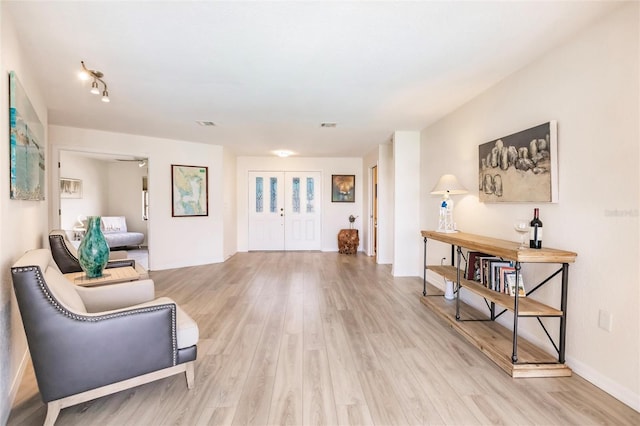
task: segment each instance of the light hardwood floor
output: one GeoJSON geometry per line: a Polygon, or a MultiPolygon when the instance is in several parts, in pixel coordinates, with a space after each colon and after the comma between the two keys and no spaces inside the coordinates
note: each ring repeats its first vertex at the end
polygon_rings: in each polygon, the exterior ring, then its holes
{"type": "MultiPolygon", "coordinates": [[[[219,425],[234,424],[347,425],[420,425],[532,424],[543,425],[640,424],[640,415],[581,378],[512,379],[436,317],[420,301],[423,281],[419,278],[392,278],[389,266],[375,265],[373,258],[314,252],[239,253],[224,263],[150,273],[158,294],[173,297],[200,325],[200,337],[194,390],[188,391],[183,376],[176,376],[62,410],[56,425],[219,425]]],[[[40,400],[32,373],[25,376],[8,425],[41,425],[45,415],[45,406],[40,400]]]]}

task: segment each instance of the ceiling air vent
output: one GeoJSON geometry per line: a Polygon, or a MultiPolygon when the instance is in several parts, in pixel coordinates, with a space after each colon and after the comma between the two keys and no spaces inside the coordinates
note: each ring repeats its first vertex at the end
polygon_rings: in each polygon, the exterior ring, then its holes
{"type": "Polygon", "coordinates": [[[337,125],[337,123],[333,122],[324,122],[320,124],[320,127],[327,128],[335,128],[337,125]]]}
{"type": "Polygon", "coordinates": [[[196,123],[202,126],[207,126],[211,127],[216,126],[215,122],[211,121],[196,121],[196,123]]]}

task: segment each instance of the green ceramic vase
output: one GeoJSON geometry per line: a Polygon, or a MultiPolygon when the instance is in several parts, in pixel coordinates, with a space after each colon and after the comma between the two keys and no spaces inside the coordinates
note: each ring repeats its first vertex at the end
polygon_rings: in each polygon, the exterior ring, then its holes
{"type": "Polygon", "coordinates": [[[78,248],[79,263],[88,278],[94,278],[101,277],[109,258],[109,247],[103,234],[100,226],[101,220],[101,216],[91,216],[87,218],[87,228],[86,233],[78,248]]]}

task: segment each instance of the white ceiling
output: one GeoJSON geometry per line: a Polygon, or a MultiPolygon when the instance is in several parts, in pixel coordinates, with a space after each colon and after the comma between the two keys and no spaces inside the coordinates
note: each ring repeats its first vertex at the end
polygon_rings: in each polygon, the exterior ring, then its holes
{"type": "Polygon", "coordinates": [[[239,155],[270,155],[273,150],[288,149],[300,156],[361,156],[388,140],[394,130],[421,130],[544,53],[619,4],[610,1],[390,2],[298,2],[60,1],[3,1],[3,8],[12,18],[27,63],[31,65],[49,110],[49,124],[88,128],[228,146],[239,155]],[[91,68],[104,72],[111,100],[107,105],[88,92],[89,86],[77,79],[81,59],[91,68]],[[215,121],[216,127],[200,127],[195,120],[215,121]],[[320,128],[320,122],[338,122],[337,128],[320,128]]]}

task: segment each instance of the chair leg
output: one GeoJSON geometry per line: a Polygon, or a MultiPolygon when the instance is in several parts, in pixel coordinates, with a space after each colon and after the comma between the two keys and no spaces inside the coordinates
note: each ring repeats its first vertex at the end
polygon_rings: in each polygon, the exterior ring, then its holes
{"type": "Polygon", "coordinates": [[[194,362],[188,362],[186,366],[186,370],[185,372],[187,383],[187,385],[188,389],[192,389],[194,385],[194,362]]]}
{"type": "Polygon", "coordinates": [[[52,401],[47,404],[47,414],[44,422],[44,426],[53,426],[59,414],[61,407],[59,400],[55,400],[57,401],[52,401]]]}

